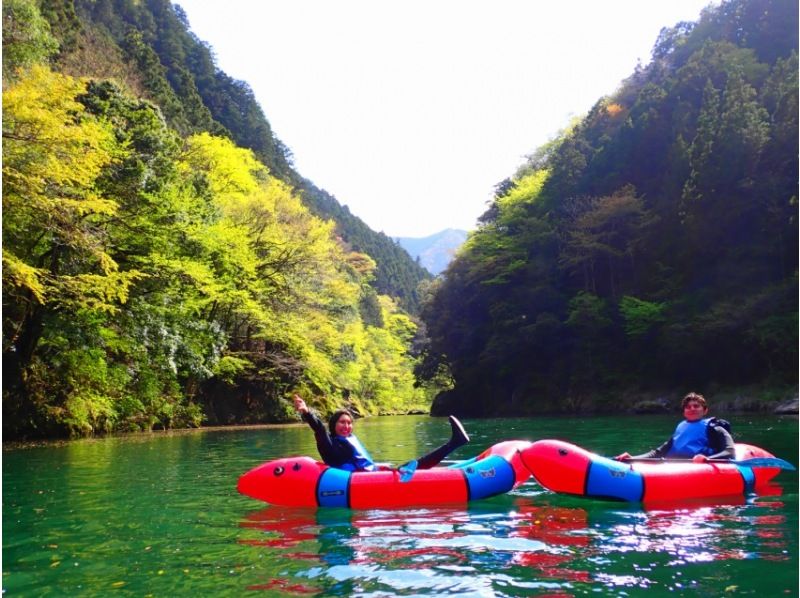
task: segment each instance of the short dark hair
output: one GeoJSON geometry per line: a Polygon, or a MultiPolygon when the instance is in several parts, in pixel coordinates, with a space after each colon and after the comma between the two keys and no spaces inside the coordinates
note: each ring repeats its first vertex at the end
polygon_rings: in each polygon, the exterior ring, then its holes
{"type": "Polygon", "coordinates": [[[706,399],[701,395],[697,393],[690,392],[683,398],[681,403],[681,407],[684,408],[688,402],[693,401],[697,402],[705,409],[709,408],[708,407],[706,399]]]}

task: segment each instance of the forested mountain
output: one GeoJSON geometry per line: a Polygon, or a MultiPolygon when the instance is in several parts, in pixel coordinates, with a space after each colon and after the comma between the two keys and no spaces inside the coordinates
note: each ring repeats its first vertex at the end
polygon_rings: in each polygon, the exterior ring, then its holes
{"type": "Polygon", "coordinates": [[[431,337],[428,368],[439,359],[450,364],[456,388],[438,397],[433,412],[472,414],[530,413],[540,411],[618,410],[621,396],[660,390],[715,390],[752,385],[796,390],[798,369],[798,218],[798,4],[792,0],[728,0],[704,10],[699,21],[663,29],[653,48],[651,63],[637,69],[612,96],[600,99],[587,116],[534,154],[516,174],[502,183],[479,228],[434,287],[422,313],[431,337]]]}
{"type": "Polygon", "coordinates": [[[312,211],[324,218],[332,218],[337,224],[337,231],[345,242],[355,251],[362,252],[372,256],[379,264],[375,271],[373,285],[378,292],[400,298],[400,305],[416,316],[420,305],[420,283],[431,279],[430,272],[420,265],[398,244],[382,232],[376,232],[369,228],[362,220],[351,214],[348,208],[326,192],[317,188],[311,181],[303,180],[300,187],[304,192],[305,201],[312,211]]]}
{"type": "Polygon", "coordinates": [[[348,234],[315,215],[339,205],[293,171],[289,154],[271,132],[246,83],[232,81],[214,68],[209,49],[188,34],[180,12],[161,0],[87,2],[6,0],[3,5],[3,439],[216,424],[282,421],[295,415],[285,398],[296,390],[323,413],[346,401],[360,413],[391,413],[426,407],[435,388],[415,385],[413,371],[419,360],[410,351],[419,328],[391,297],[376,290],[374,280],[408,291],[404,302],[413,305],[422,270],[386,237],[372,233],[355,217],[346,218],[348,234]]]}
{"type": "Polygon", "coordinates": [[[320,217],[334,220],[340,237],[356,251],[368,253],[378,263],[372,283],[378,293],[396,297],[403,307],[414,314],[418,308],[418,284],[430,276],[403,251],[399,251],[387,236],[372,230],[325,191],[318,188],[294,169],[290,150],[274,134],[248,83],[235,80],[216,67],[211,47],[197,38],[190,30],[186,15],[179,5],[164,0],[42,0],[42,11],[50,22],[61,44],[59,62],[62,71],[75,76],[112,77],[129,85],[136,95],[147,97],[159,105],[169,125],[183,135],[204,131],[230,137],[238,146],[250,149],[269,169],[271,174],[290,184],[302,194],[307,205],[320,217]]]}
{"type": "Polygon", "coordinates": [[[411,256],[419,260],[419,263],[431,273],[437,275],[446,269],[456,253],[469,235],[466,231],[454,229],[446,229],[429,236],[420,238],[400,237],[395,239],[411,256]]]}

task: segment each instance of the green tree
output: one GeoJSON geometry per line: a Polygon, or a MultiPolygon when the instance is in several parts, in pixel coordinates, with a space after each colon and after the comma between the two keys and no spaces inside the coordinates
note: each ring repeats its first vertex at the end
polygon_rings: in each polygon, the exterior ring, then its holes
{"type": "Polygon", "coordinates": [[[134,270],[122,271],[108,250],[108,242],[101,225],[104,219],[116,213],[118,204],[98,191],[96,183],[104,168],[125,155],[109,126],[91,117],[76,98],[85,91],[85,82],[56,74],[41,66],[35,66],[3,92],[3,223],[4,369],[9,375],[8,387],[19,402],[8,402],[9,410],[20,409],[28,404],[30,387],[25,381],[43,332],[45,317],[54,311],[95,313],[115,313],[127,299],[130,287],[142,274],[134,270]]]}
{"type": "Polygon", "coordinates": [[[8,0],[3,3],[2,9],[3,13],[3,73],[4,85],[10,80],[14,79],[18,69],[25,69],[37,64],[44,63],[58,51],[58,43],[55,37],[51,34],[49,23],[42,16],[34,0],[8,0]]]}
{"type": "Polygon", "coordinates": [[[611,97],[599,99],[589,113],[528,159],[515,175],[498,184],[495,200],[481,219],[482,225],[448,269],[421,311],[431,339],[423,366],[433,374],[437,362],[450,366],[455,386],[435,399],[434,411],[485,414],[557,411],[567,404],[579,409],[607,409],[609,397],[645,390],[662,392],[676,385],[796,384],[797,370],[781,358],[794,352],[777,350],[781,343],[796,346],[797,285],[797,33],[797,7],[773,0],[732,0],[704,10],[698,23],[682,23],[662,33],[653,52],[654,62],[638,68],[611,97]],[[536,173],[548,172],[534,193],[527,191],[536,173]]]}
{"type": "Polygon", "coordinates": [[[580,273],[585,291],[617,297],[620,279],[631,279],[629,272],[634,272],[637,248],[642,242],[641,238],[651,221],[647,209],[632,187],[628,186],[611,195],[586,201],[576,206],[578,213],[570,224],[564,249],[561,255],[561,264],[570,271],[580,273]]]}

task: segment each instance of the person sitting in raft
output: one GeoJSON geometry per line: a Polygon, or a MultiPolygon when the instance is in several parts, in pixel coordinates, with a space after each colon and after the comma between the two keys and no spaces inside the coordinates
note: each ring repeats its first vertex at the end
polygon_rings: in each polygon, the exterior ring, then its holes
{"type": "Polygon", "coordinates": [[[735,455],[734,441],[727,429],[721,425],[717,419],[706,417],[708,410],[707,402],[703,396],[693,392],[686,395],[682,401],[684,420],[678,424],[671,438],[659,447],[637,456],[631,456],[627,451],[614,458],[621,461],[643,458],[690,458],[695,462],[704,462],[710,459],[733,459],[735,455]]]}
{"type": "MultiPolygon", "coordinates": [[[[314,432],[318,450],[324,462],[330,466],[351,471],[373,471],[387,468],[375,463],[365,448],[353,433],[353,418],[349,411],[343,409],[333,413],[329,420],[327,429],[319,417],[308,408],[305,401],[296,393],[293,398],[295,408],[300,414],[302,419],[311,427],[314,432]]],[[[459,420],[453,416],[449,416],[452,433],[450,441],[417,460],[417,469],[429,469],[440,463],[445,457],[458,448],[468,443],[470,439],[459,420]]]]}

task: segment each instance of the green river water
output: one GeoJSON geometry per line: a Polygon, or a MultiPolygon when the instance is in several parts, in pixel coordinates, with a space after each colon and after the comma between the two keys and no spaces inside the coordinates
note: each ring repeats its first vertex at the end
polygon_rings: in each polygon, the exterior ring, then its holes
{"type": "MultiPolygon", "coordinates": [[[[266,460],[294,454],[316,455],[312,432],[302,424],[282,427],[145,434],[3,450],[3,514],[2,587],[6,596],[431,596],[798,596],[798,474],[782,471],[766,495],[701,504],[662,505],[656,508],[554,495],[530,480],[511,493],[466,505],[396,510],[299,509],[272,506],[238,495],[235,485],[240,474],[266,460]]],[[[601,454],[643,451],[663,441],[675,426],[676,416],[464,420],[473,441],[451,457],[467,459],[500,440],[561,438],[601,454]]],[[[408,416],[358,420],[356,432],[378,461],[403,462],[427,451],[450,435],[446,419],[408,416]]],[[[732,420],[736,440],[758,445],[797,465],[798,417],[718,414],[732,420]]]]}

